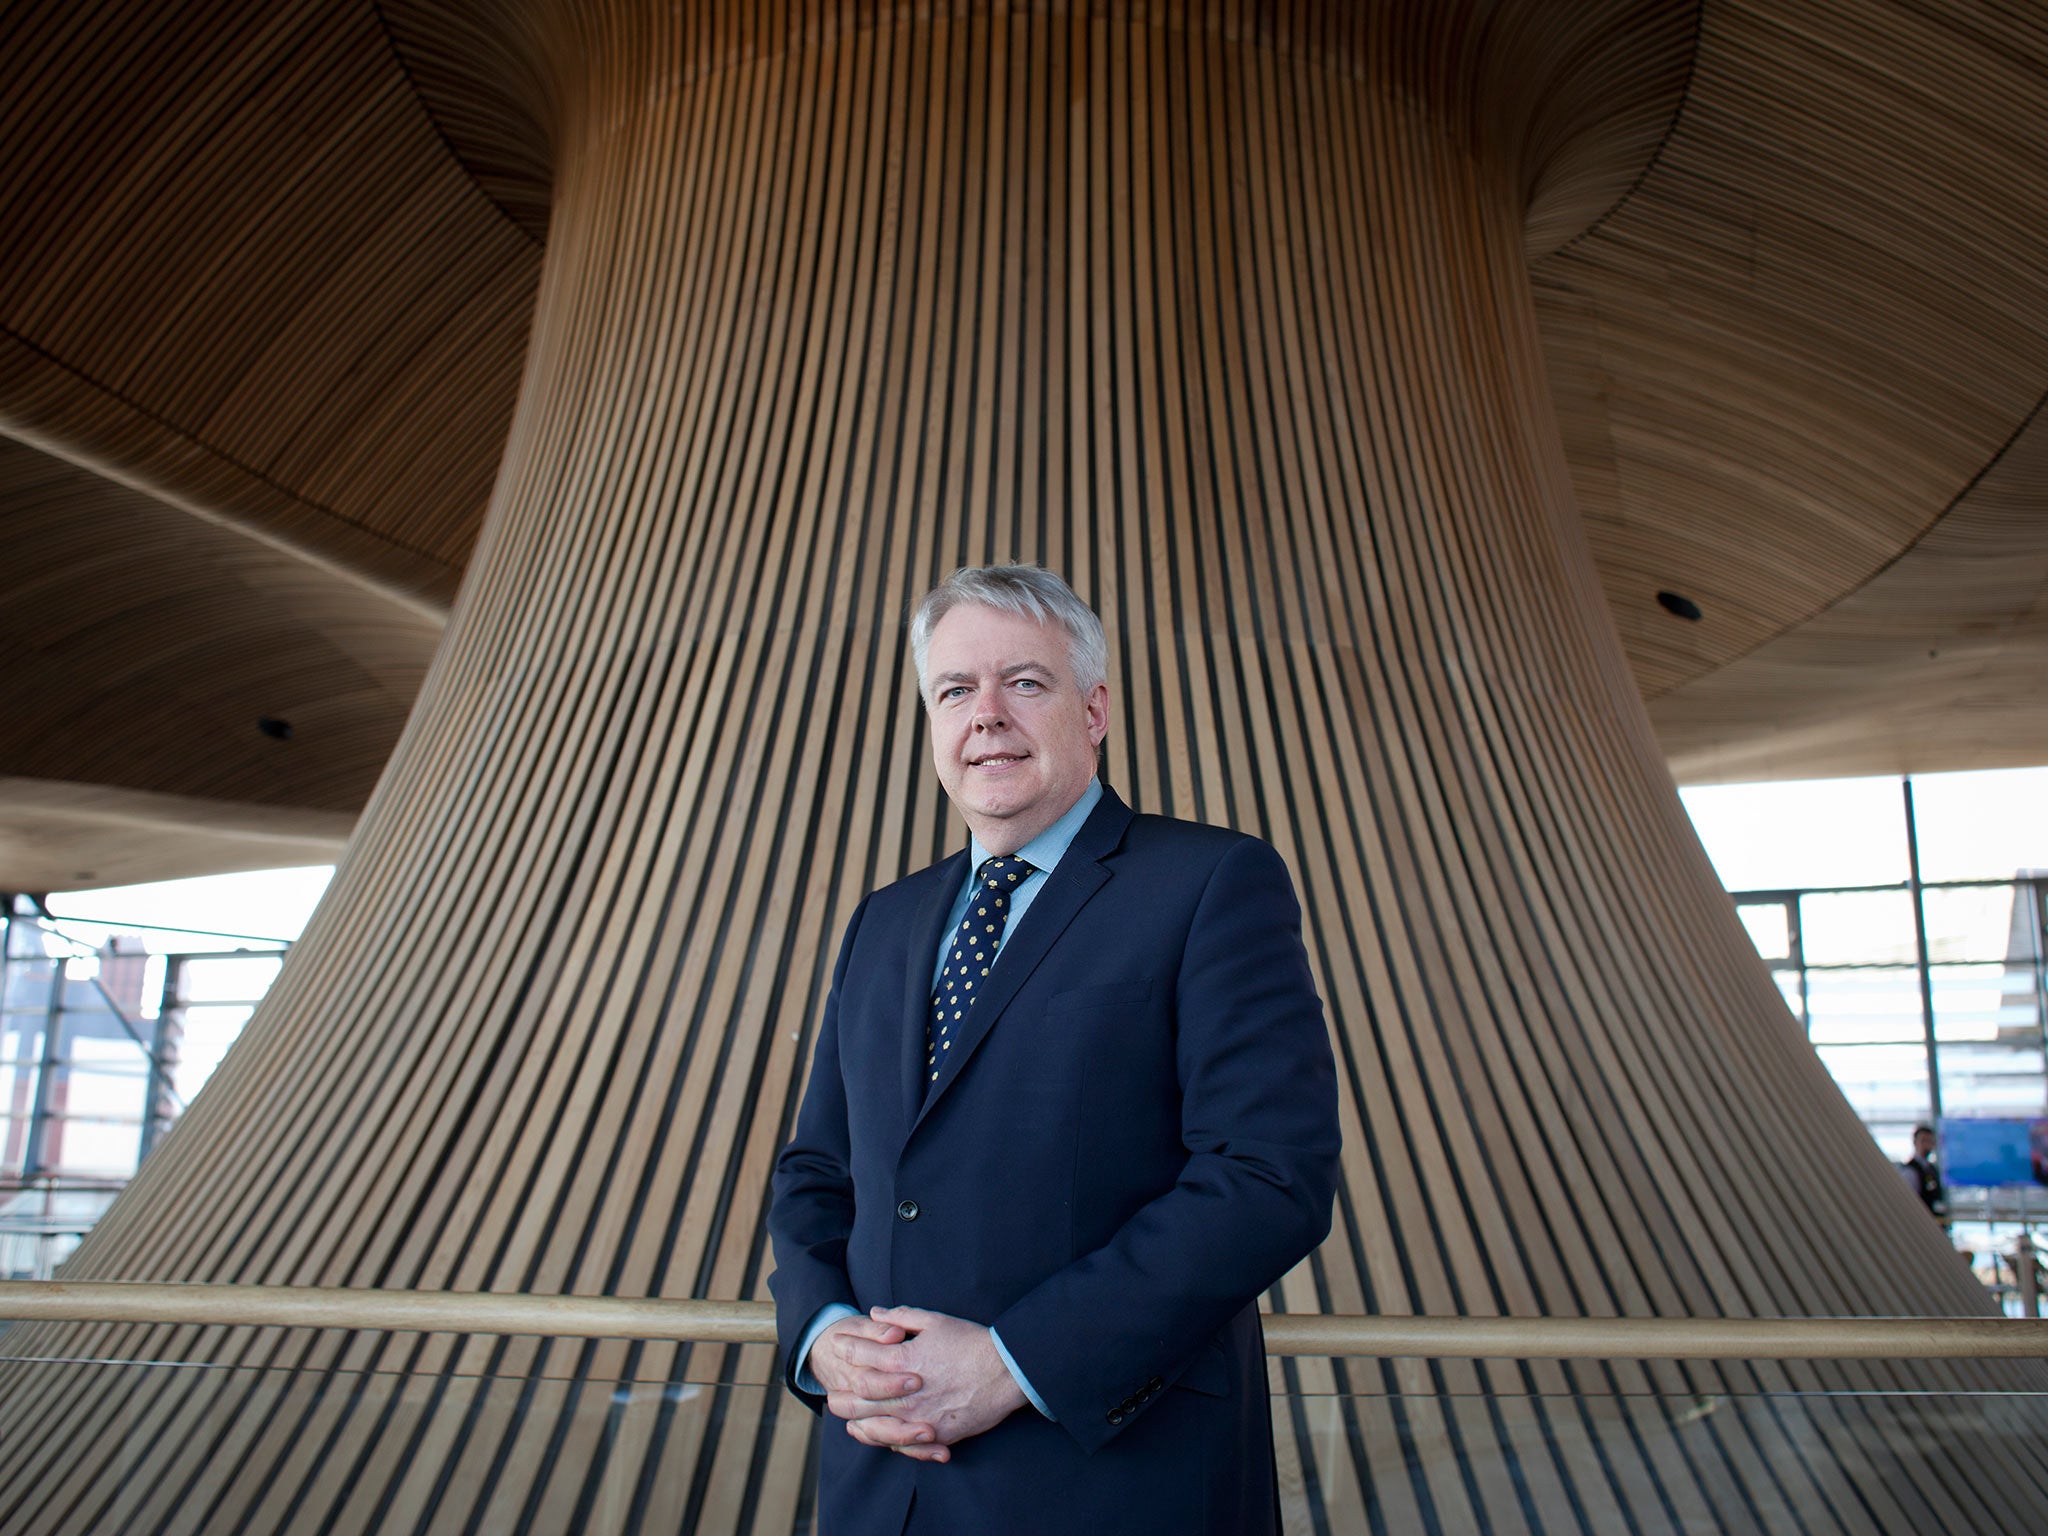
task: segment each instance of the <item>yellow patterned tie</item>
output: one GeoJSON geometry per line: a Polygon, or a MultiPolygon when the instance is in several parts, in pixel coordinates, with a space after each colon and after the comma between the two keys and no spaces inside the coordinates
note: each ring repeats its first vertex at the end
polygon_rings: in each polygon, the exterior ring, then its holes
{"type": "Polygon", "coordinates": [[[959,1026],[988,977],[1008,918],[1011,896],[1035,867],[1016,855],[993,857],[983,863],[977,874],[977,884],[950,947],[933,996],[927,1026],[926,1095],[937,1080],[955,1038],[952,1031],[959,1026]]]}

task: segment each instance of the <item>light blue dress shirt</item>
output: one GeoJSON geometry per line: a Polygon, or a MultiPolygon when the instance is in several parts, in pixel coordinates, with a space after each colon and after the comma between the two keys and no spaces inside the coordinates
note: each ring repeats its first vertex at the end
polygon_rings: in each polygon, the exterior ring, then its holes
{"type": "MultiPolygon", "coordinates": [[[[997,948],[998,957],[1047,880],[1104,794],[1098,779],[1092,777],[1077,802],[1055,822],[1016,852],[1034,868],[1009,899],[1009,916],[997,948]]],[[[982,864],[993,855],[976,839],[971,838],[967,874],[943,928],[932,964],[932,990],[936,990],[954,932],[964,917],[982,864]]],[[[841,1319],[860,1315],[855,1308],[836,1302],[820,1309],[807,1329],[799,1349],[798,1386],[811,1393],[823,1390],[808,1368],[809,1352],[823,1332],[841,1319]]],[[[1050,1420],[1054,1417],[1023,1373],[993,1328],[990,1337],[1005,1365],[1033,1407],[1050,1420]]]]}

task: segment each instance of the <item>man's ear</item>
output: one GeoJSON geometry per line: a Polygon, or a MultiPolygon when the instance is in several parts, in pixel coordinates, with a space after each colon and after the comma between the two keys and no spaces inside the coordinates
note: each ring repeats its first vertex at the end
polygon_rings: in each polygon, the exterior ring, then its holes
{"type": "Polygon", "coordinates": [[[1099,683],[1089,692],[1087,706],[1090,733],[1097,747],[1099,757],[1107,732],[1109,720],[1108,711],[1108,691],[1105,683],[1099,683]]]}

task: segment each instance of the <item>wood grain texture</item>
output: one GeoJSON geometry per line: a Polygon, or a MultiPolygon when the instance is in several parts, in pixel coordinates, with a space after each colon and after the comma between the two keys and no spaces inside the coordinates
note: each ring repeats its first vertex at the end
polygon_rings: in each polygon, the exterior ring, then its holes
{"type": "Polygon", "coordinates": [[[247,803],[128,790],[78,782],[0,776],[0,868],[7,888],[31,892],[71,891],[185,878],[194,867],[228,871],[305,867],[335,863],[344,851],[356,821],[354,813],[314,811],[295,806],[253,807],[247,803]]]}
{"type": "MultiPolygon", "coordinates": [[[[1888,771],[1905,751],[1924,769],[2011,765],[2011,748],[1985,738],[1966,705],[1946,743],[1915,721],[1893,750],[1880,729],[1815,739],[1811,761],[1790,750],[1782,727],[1812,710],[1819,671],[1782,699],[1739,683],[1703,690],[1697,714],[1676,691],[1813,620],[1889,566],[1988,469],[2048,392],[2048,263],[2041,259],[2048,147],[2048,17],[2035,7],[1860,4],[1850,0],[1718,0],[1702,7],[1697,60],[1678,121],[1624,204],[1597,228],[1536,265],[1537,310],[1568,455],[1594,556],[1637,678],[1682,762],[1706,732],[1802,774],[1888,771]],[[1707,621],[1676,622],[1653,602],[1660,588],[1694,597],[1707,621]]],[[[1836,650],[1825,672],[1846,706],[1891,667],[1879,650],[1836,650]]],[[[1959,602],[1953,621],[1981,620],[1984,594],[1959,602]]],[[[2048,761],[2048,745],[2029,732],[2024,761],[2048,761]]],[[[1929,605],[1957,591],[1947,582],[1922,594],[1929,605]]],[[[2001,621],[2022,622],[2025,605],[2006,604],[2001,621]]],[[[2039,721],[2022,694],[2011,713],[2039,721]]]]}
{"type": "MultiPolygon", "coordinates": [[[[1110,776],[1136,805],[1260,831],[1295,869],[1343,1079],[1344,1185],[1332,1238],[1271,1294],[1275,1309],[1399,1314],[1748,1316],[1983,1312],[1985,1301],[1851,1115],[1783,1009],[1686,826],[1607,611],[1553,409],[1530,274],[1525,150],[1593,131],[1578,95],[1607,77],[1525,48],[1544,7],[644,7],[625,1],[518,13],[548,57],[548,240],[519,410],[445,643],[329,896],[242,1044],[75,1260],[74,1276],[759,1298],[767,1172],[795,1110],[836,931],[862,893],[958,841],[923,759],[900,622],[915,594],[954,565],[1022,555],[1064,570],[1112,634],[1110,776]]],[[[563,1341],[51,1326],[20,1335],[33,1350],[210,1363],[148,1377],[25,1366],[0,1375],[0,1530],[807,1530],[811,1424],[772,1388],[765,1351],[563,1341]]],[[[1928,1444],[1882,1402],[1752,1394],[2037,1384],[2024,1366],[1308,1361],[1274,1366],[1290,1530],[2036,1530],[2048,1503],[2048,1457],[1988,1406],[1928,1444]]],[[[1602,46],[1665,71],[1692,9],[1616,5],[1602,46]]]]}
{"type": "MultiPolygon", "coordinates": [[[[1867,693],[1863,652],[1833,644],[1792,703],[1742,683],[1713,693],[1694,722],[1672,691],[1819,617],[1896,558],[1989,466],[2048,388],[2040,325],[2048,43],[2031,7],[1813,0],[1616,4],[1515,4],[1490,17],[1455,131],[1512,146],[1551,386],[1602,585],[1636,676],[1685,771],[1710,773],[1691,745],[1703,732],[1773,772],[1889,771],[1905,755],[1922,771],[2040,760],[2048,749],[2040,712],[2015,707],[1990,731],[1974,690],[1950,729],[1919,704],[1896,742],[1874,721],[1792,750],[1785,717],[1867,693]],[[1685,626],[1653,606],[1659,588],[1693,594],[1707,622],[1685,626]]],[[[301,557],[329,578],[442,615],[473,544],[517,388],[552,189],[554,143],[583,86],[572,62],[640,43],[601,6],[419,5],[410,0],[214,0],[169,10],[157,0],[21,1],[5,17],[9,66],[0,95],[0,433],[301,557]]],[[[930,7],[753,1],[685,6],[675,43],[679,76],[930,7]]],[[[1381,40],[1408,36],[1399,5],[1321,13],[1218,1],[1159,13],[1180,24],[1361,70],[1387,67],[1381,40]]],[[[140,654],[156,642],[77,580],[63,599],[140,654]]],[[[1950,620],[1982,625],[1983,594],[1969,595],[1950,620]]],[[[2019,641],[2004,675],[2024,678],[2032,651],[2019,641]]],[[[2019,635],[2026,614],[2006,608],[1997,629],[2019,635]]]]}
{"type": "Polygon", "coordinates": [[[453,165],[411,92],[370,7],[317,0],[205,0],[194,5],[26,3],[8,8],[8,90],[0,103],[0,323],[0,429],[251,528],[372,580],[445,606],[474,539],[517,381],[540,252],[453,165]]]}
{"type": "Polygon", "coordinates": [[[1794,764],[1799,774],[1920,773],[1961,753],[1981,767],[2025,767],[2039,762],[2032,724],[2048,711],[2048,423],[2038,408],[2001,454],[1911,546],[1807,622],[1651,702],[1651,718],[1682,782],[1736,781],[1775,777],[1794,764]],[[1749,724],[1769,713],[1779,722],[1768,732],[1749,724]]]}
{"type": "MultiPolygon", "coordinates": [[[[367,799],[405,722],[443,628],[436,620],[288,553],[0,437],[0,477],[8,486],[8,558],[0,582],[0,711],[10,722],[0,774],[191,798],[245,807],[268,806],[351,814],[367,799]],[[256,723],[266,716],[291,723],[289,741],[262,736],[256,723]],[[89,608],[75,602],[81,585],[94,595],[89,608]]],[[[0,859],[0,882],[14,889],[46,889],[27,869],[0,859]]],[[[73,863],[55,888],[84,867],[73,863]]]]}

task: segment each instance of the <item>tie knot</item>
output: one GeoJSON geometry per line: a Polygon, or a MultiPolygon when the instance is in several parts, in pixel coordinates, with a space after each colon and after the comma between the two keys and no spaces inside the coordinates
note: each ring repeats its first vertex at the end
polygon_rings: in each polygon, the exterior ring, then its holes
{"type": "Polygon", "coordinates": [[[1019,856],[1006,855],[989,858],[979,867],[978,878],[990,890],[1009,891],[1034,871],[1034,866],[1019,856]]]}

